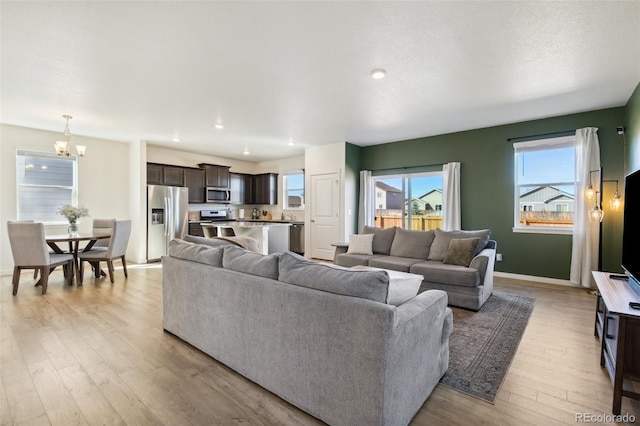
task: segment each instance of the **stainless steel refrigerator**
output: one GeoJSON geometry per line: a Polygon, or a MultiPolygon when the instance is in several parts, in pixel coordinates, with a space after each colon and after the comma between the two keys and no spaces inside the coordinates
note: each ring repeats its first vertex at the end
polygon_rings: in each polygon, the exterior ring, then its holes
{"type": "Polygon", "coordinates": [[[160,186],[154,185],[148,185],[148,200],[147,205],[148,209],[147,230],[147,262],[159,261],[162,255],[166,254],[169,241],[175,238],[183,238],[187,232],[188,226],[188,189],[181,187],[160,186]]]}

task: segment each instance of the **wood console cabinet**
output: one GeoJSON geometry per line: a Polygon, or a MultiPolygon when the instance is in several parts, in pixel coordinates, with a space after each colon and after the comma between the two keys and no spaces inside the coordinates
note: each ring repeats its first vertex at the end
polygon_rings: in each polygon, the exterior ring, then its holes
{"type": "Polygon", "coordinates": [[[593,271],[593,275],[598,289],[594,334],[601,340],[601,366],[606,368],[613,383],[614,391],[612,409],[614,415],[621,415],[621,400],[623,396],[635,399],[640,399],[640,394],[624,388],[623,380],[640,381],[640,357],[636,354],[640,353],[640,310],[636,310],[629,307],[629,301],[640,302],[640,296],[633,291],[630,285],[635,285],[627,281],[611,278],[610,273],[593,271]]]}

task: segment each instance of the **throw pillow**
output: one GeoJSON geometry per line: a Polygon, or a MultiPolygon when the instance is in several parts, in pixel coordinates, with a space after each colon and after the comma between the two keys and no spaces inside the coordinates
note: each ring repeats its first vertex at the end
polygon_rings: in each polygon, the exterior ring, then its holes
{"type": "Polygon", "coordinates": [[[435,229],[435,237],[429,253],[428,260],[439,261],[443,261],[445,255],[448,249],[450,241],[453,239],[468,238],[479,238],[479,240],[475,250],[474,255],[480,252],[485,247],[490,235],[490,229],[467,231],[458,230],[456,231],[444,231],[440,229],[435,229]]]}
{"type": "Polygon", "coordinates": [[[396,231],[395,236],[390,251],[390,256],[424,259],[426,260],[429,254],[431,245],[434,240],[434,230],[426,231],[406,230],[399,227],[396,231]]]}
{"type": "Polygon", "coordinates": [[[352,234],[349,238],[349,245],[347,253],[351,254],[355,254],[372,255],[373,253],[372,249],[374,234],[352,234]]]}
{"type": "Polygon", "coordinates": [[[218,267],[222,267],[223,249],[196,244],[179,239],[174,239],[169,242],[168,251],[168,255],[172,257],[183,259],[218,267]]]}
{"type": "Polygon", "coordinates": [[[451,240],[447,251],[443,259],[443,264],[448,264],[459,265],[468,267],[475,255],[476,248],[478,244],[479,238],[467,238],[465,239],[453,239],[451,240]]]}
{"type": "Polygon", "coordinates": [[[372,248],[373,254],[378,254],[389,255],[392,244],[396,233],[397,227],[385,228],[379,228],[368,226],[364,226],[363,230],[363,234],[374,234],[372,248]]]}
{"type": "Polygon", "coordinates": [[[387,302],[389,279],[388,273],[383,270],[359,270],[337,266],[332,264],[314,262],[291,252],[286,252],[281,255],[279,266],[279,280],[286,283],[337,294],[367,299],[383,303],[387,302]]]}
{"type": "Polygon", "coordinates": [[[274,253],[267,255],[250,251],[233,245],[224,246],[224,252],[222,260],[222,266],[227,269],[249,274],[268,278],[278,280],[278,266],[280,255],[279,253],[274,253]]]}

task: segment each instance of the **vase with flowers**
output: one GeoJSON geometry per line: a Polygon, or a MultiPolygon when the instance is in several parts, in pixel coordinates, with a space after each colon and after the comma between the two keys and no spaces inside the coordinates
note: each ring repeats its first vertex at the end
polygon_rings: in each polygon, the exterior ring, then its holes
{"type": "Polygon", "coordinates": [[[68,204],[60,207],[57,213],[65,217],[69,223],[68,231],[71,236],[77,234],[78,230],[77,222],[80,217],[88,216],[88,209],[84,207],[76,207],[68,204]]]}

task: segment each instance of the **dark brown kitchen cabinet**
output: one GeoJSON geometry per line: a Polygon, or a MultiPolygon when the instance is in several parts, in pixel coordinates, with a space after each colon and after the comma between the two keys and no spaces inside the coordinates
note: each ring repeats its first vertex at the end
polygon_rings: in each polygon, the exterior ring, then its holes
{"type": "Polygon", "coordinates": [[[188,225],[189,231],[189,235],[196,236],[204,237],[204,232],[201,223],[189,223],[189,227],[188,225]]]}
{"type": "Polygon", "coordinates": [[[239,205],[244,204],[251,204],[252,185],[251,181],[252,175],[240,173],[230,173],[230,182],[231,200],[231,204],[239,205]]]}
{"type": "Polygon", "coordinates": [[[277,204],[277,179],[278,175],[273,173],[265,173],[263,174],[253,175],[252,186],[252,204],[266,204],[273,205],[277,204]]]}
{"type": "Polygon", "coordinates": [[[147,183],[149,184],[164,185],[164,166],[159,164],[147,163],[147,183]]]}
{"type": "Polygon", "coordinates": [[[184,168],[177,166],[173,166],[165,165],[163,169],[163,177],[164,185],[171,186],[177,186],[182,187],[184,184],[184,168]]]}
{"type": "Polygon", "coordinates": [[[230,188],[230,175],[229,166],[212,165],[210,164],[202,163],[197,165],[205,170],[205,179],[206,187],[225,188],[230,188]]]}
{"type": "Polygon", "coordinates": [[[189,203],[205,203],[205,170],[193,168],[184,168],[184,186],[188,188],[189,192],[188,199],[189,203]]]}

